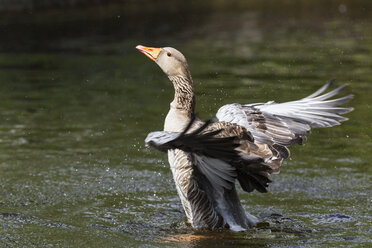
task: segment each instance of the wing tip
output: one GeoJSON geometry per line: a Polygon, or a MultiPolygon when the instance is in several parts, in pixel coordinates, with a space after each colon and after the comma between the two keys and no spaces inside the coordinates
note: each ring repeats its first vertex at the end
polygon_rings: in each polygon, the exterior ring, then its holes
{"type": "Polygon", "coordinates": [[[331,79],[326,83],[327,87],[327,88],[333,85],[336,80],[337,79],[333,78],[331,79]]]}
{"type": "Polygon", "coordinates": [[[342,114],[346,114],[351,112],[355,110],[355,108],[353,107],[348,107],[344,109],[344,113],[343,111],[342,114]]]}

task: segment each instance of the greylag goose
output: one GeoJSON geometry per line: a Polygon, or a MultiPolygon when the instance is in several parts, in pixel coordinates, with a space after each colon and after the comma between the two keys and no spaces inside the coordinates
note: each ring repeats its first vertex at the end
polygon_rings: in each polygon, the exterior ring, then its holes
{"type": "Polygon", "coordinates": [[[252,227],[258,222],[257,218],[245,212],[240,202],[235,185],[237,180],[244,191],[249,192],[256,190],[260,192],[267,192],[267,188],[270,182],[270,174],[279,173],[281,163],[290,156],[288,146],[303,143],[311,128],[336,126],[348,118],[339,115],[351,112],[353,108],[337,107],[351,99],[352,95],[330,100],[329,99],[342,91],[345,85],[339,87],[331,91],[324,93],[331,85],[332,81],[328,83],[312,94],[299,100],[282,103],[273,102],[249,104],[231,104],[223,106],[219,109],[216,115],[218,121],[214,122],[208,121],[204,123],[195,117],[195,96],[192,78],[184,55],[176,49],[170,47],[158,48],[146,47],[139,45],[136,48],[158,64],[173,84],[175,92],[174,99],[170,105],[170,109],[165,119],[164,131],[153,132],[148,135],[145,141],[146,145],[167,153],[176,188],[188,220],[194,228],[206,228],[210,229],[229,228],[236,231],[245,230],[252,227]]]}

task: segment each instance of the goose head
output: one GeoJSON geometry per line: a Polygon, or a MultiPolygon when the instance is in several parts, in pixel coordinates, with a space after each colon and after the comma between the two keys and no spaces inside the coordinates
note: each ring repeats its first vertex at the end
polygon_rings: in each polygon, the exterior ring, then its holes
{"type": "Polygon", "coordinates": [[[190,78],[190,73],[188,69],[188,65],[186,59],[183,54],[174,48],[170,47],[156,48],[150,47],[146,47],[139,44],[136,48],[152,60],[156,62],[166,75],[172,77],[177,76],[181,76],[186,78],[190,78]]]}

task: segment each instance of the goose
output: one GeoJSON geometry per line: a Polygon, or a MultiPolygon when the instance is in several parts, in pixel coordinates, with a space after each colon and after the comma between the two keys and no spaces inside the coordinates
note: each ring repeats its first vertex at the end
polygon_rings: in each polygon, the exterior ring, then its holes
{"type": "Polygon", "coordinates": [[[195,116],[195,93],[192,79],[185,56],[175,48],[169,47],[157,48],[138,45],[137,49],[156,63],[168,77],[174,87],[174,97],[164,123],[164,130],[149,133],[145,140],[146,145],[167,153],[170,167],[178,194],[188,221],[194,229],[215,229],[226,228],[235,231],[242,231],[253,227],[259,222],[255,216],[246,213],[240,201],[236,188],[237,181],[245,192],[257,191],[265,193],[271,181],[269,175],[279,173],[282,162],[290,156],[289,146],[304,143],[311,128],[329,127],[337,125],[349,119],[340,115],[353,111],[352,107],[337,107],[352,99],[353,95],[346,96],[329,100],[334,96],[340,93],[347,85],[343,85],[326,93],[324,92],[333,84],[332,80],[312,94],[299,100],[281,103],[270,101],[265,103],[243,104],[234,103],[222,106],[217,112],[215,121],[203,122],[195,116]]]}

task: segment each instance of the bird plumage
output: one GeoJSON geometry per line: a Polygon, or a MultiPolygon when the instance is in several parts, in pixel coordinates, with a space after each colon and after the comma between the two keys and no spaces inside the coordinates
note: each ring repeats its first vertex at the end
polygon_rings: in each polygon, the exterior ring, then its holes
{"type": "Polygon", "coordinates": [[[352,111],[352,108],[337,107],[351,99],[352,95],[330,100],[330,98],[338,94],[344,89],[345,85],[339,87],[327,93],[323,93],[331,86],[332,81],[328,83],[312,94],[300,100],[282,103],[273,102],[250,104],[231,104],[221,107],[216,114],[217,122],[203,122],[195,117],[195,95],[192,80],[185,57],[174,48],[149,48],[138,46],[139,50],[155,61],[168,76],[175,89],[175,95],[164,124],[164,131],[153,132],[148,135],[145,141],[147,145],[167,153],[177,190],[189,222],[196,228],[208,228],[212,229],[227,227],[233,230],[243,230],[255,225],[257,218],[246,213],[241,204],[235,186],[237,180],[244,191],[251,192],[255,190],[264,193],[271,181],[269,175],[279,172],[281,163],[290,156],[288,146],[303,143],[312,128],[338,125],[348,119],[339,115],[352,111]]]}

